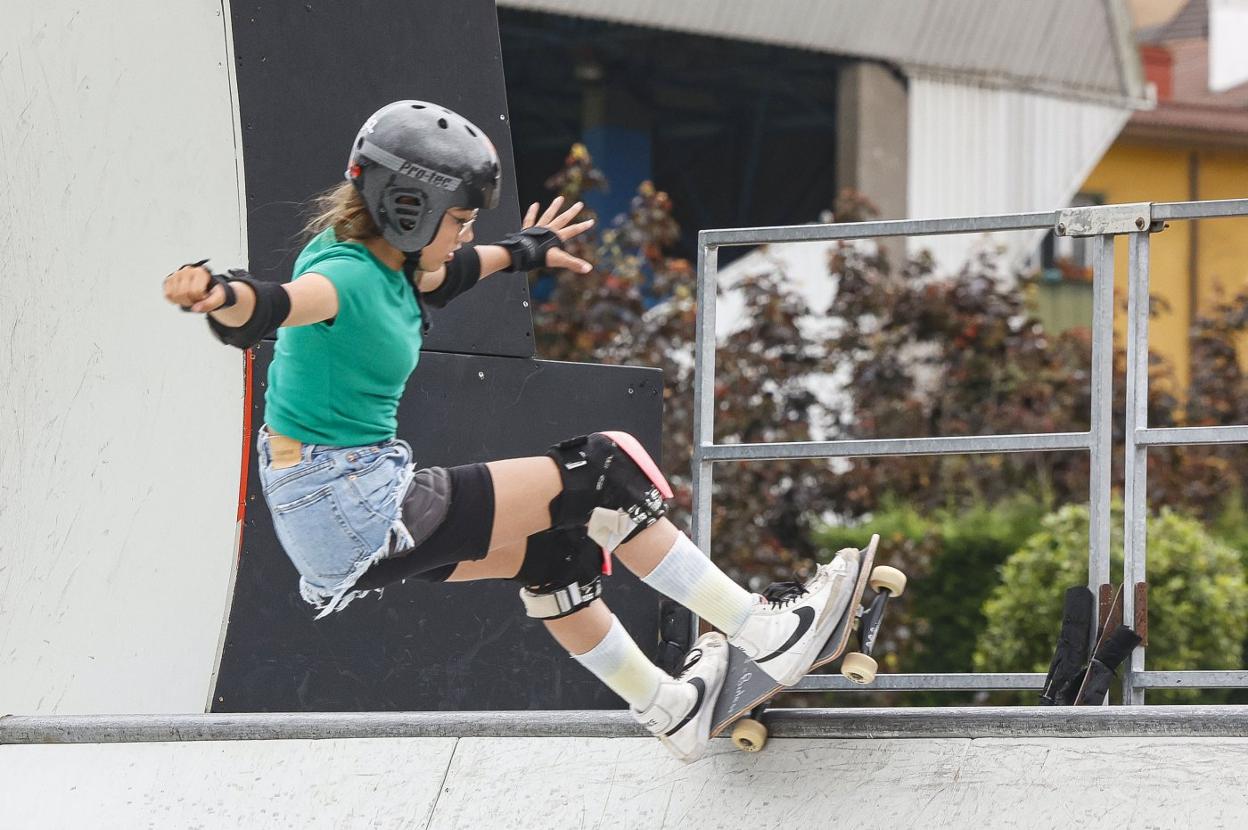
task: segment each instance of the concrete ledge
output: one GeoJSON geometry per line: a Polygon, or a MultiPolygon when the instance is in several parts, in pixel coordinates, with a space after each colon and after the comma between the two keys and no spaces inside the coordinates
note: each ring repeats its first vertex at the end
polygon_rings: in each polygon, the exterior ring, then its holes
{"type": "MultiPolygon", "coordinates": [[[[7,716],[0,718],[0,744],[57,744],[373,738],[512,737],[570,737],[615,738],[648,736],[626,712],[568,711],[534,712],[450,712],[68,716],[57,717],[7,716]]],[[[1248,737],[1248,706],[1122,706],[1081,708],[995,707],[851,709],[778,709],[768,714],[769,731],[773,737],[841,739],[1039,737],[1099,738],[1108,737],[1248,737]]]]}

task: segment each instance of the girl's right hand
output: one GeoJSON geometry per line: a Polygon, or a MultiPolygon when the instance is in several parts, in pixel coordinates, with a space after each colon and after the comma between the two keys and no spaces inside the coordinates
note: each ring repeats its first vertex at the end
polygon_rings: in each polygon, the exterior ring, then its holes
{"type": "Polygon", "coordinates": [[[163,285],[164,295],[167,301],[179,306],[185,311],[200,313],[210,312],[222,306],[226,299],[225,289],[219,285],[213,284],[209,271],[201,265],[186,265],[166,277],[163,285]]]}

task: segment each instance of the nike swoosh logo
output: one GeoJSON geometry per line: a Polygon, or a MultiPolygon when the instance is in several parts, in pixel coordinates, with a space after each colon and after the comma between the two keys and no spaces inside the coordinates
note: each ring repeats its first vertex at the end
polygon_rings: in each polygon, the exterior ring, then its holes
{"type": "Polygon", "coordinates": [[[771,654],[754,661],[758,664],[762,664],[784,653],[790,648],[809,630],[815,619],[815,610],[809,606],[795,609],[792,613],[799,617],[799,624],[787,641],[771,654]]]}
{"type": "Polygon", "coordinates": [[[695,687],[697,694],[694,705],[684,719],[672,729],[665,734],[665,737],[670,737],[686,725],[700,710],[704,700],[706,688],[705,683],[701,677],[693,677],[688,682],[695,687]]]}

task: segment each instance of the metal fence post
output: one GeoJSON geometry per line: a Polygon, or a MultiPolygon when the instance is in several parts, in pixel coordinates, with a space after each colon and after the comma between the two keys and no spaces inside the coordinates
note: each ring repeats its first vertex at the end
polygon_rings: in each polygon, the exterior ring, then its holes
{"type": "Polygon", "coordinates": [[[694,438],[692,455],[693,515],[692,540],[705,554],[710,555],[711,531],[712,462],[706,459],[705,447],[714,443],[714,427],[716,356],[717,248],[700,239],[698,259],[698,285],[695,346],[695,384],[696,404],[694,414],[694,438]]]}
{"type": "MultiPolygon", "coordinates": [[[[1128,338],[1125,427],[1124,583],[1124,622],[1134,626],[1135,608],[1134,585],[1146,580],[1147,518],[1147,445],[1139,444],[1137,431],[1148,428],[1148,406],[1150,233],[1146,231],[1129,236],[1128,338]]],[[[1145,689],[1136,685],[1136,673],[1144,670],[1144,647],[1137,647],[1132,653],[1123,677],[1123,702],[1130,704],[1144,704],[1145,689]]]]}
{"type": "MultiPolygon", "coordinates": [[[[713,484],[713,462],[705,457],[705,447],[714,443],[714,426],[716,358],[717,265],[718,247],[706,242],[703,231],[699,234],[698,271],[694,365],[695,389],[694,428],[691,471],[692,482],[692,541],[708,557],[712,555],[711,508],[713,484]]],[[[697,640],[698,620],[695,614],[691,621],[690,643],[697,640]]]]}
{"type": "Polygon", "coordinates": [[[1112,440],[1113,304],[1114,278],[1114,234],[1103,234],[1093,237],[1093,291],[1091,413],[1089,564],[1088,583],[1099,606],[1099,586],[1110,581],[1110,528],[1112,440]]]}

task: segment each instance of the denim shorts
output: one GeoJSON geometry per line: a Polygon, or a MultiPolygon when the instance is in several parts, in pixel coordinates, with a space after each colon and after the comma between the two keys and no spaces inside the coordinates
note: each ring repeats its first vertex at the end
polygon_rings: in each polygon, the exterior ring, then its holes
{"type": "Polygon", "coordinates": [[[339,609],[360,594],[351,590],[364,571],[394,550],[394,534],[407,534],[401,519],[400,502],[414,474],[411,446],[398,438],[370,445],[349,447],[303,444],[298,464],[281,469],[273,469],[268,426],[260,428],[257,445],[260,481],[279,541],[300,575],[300,595],[325,615],[339,609]]]}

